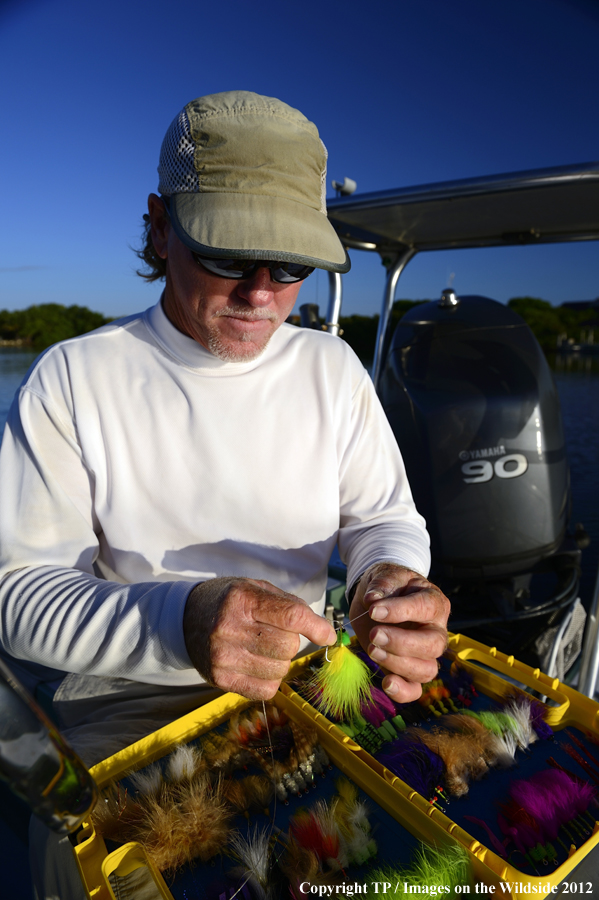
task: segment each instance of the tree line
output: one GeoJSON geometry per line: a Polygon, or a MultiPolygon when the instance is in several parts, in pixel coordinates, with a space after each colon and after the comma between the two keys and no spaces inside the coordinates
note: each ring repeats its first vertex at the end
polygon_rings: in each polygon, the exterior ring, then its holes
{"type": "Polygon", "coordinates": [[[593,323],[593,319],[597,319],[597,311],[589,310],[574,310],[566,306],[555,307],[542,299],[525,296],[514,298],[509,301],[508,306],[525,320],[533,332],[545,352],[555,352],[560,336],[573,339],[577,342],[584,340],[582,332],[591,327],[597,327],[597,322],[593,323]]]}
{"type": "Polygon", "coordinates": [[[56,342],[83,334],[110,322],[110,318],[81,306],[74,305],[67,307],[59,304],[52,303],[31,306],[22,310],[0,310],[0,340],[17,344],[40,352],[56,342]]]}
{"type": "MultiPolygon", "coordinates": [[[[86,333],[111,321],[102,314],[77,305],[67,306],[52,303],[31,306],[22,310],[0,310],[0,340],[22,345],[39,352],[56,342],[86,333]]],[[[546,352],[555,351],[560,334],[580,341],[582,329],[593,325],[592,319],[595,314],[590,310],[573,310],[567,307],[555,307],[542,299],[530,297],[515,297],[507,305],[525,320],[546,352]]],[[[347,341],[361,359],[372,359],[378,326],[379,316],[352,315],[340,317],[340,323],[343,333],[342,337],[347,341]]],[[[429,302],[402,299],[394,303],[391,316],[391,330],[407,311],[420,303],[429,302]]]]}
{"type": "MultiPolygon", "coordinates": [[[[555,352],[558,345],[558,337],[565,336],[580,341],[584,330],[593,326],[599,329],[599,322],[592,320],[598,316],[593,310],[573,310],[566,306],[554,307],[550,303],[539,298],[525,296],[512,298],[507,305],[528,324],[543,349],[547,353],[555,352]]],[[[352,315],[340,317],[340,324],[343,331],[342,337],[349,343],[360,358],[365,360],[372,359],[375,345],[379,316],[352,315]]],[[[394,303],[391,316],[391,334],[404,314],[411,308],[427,301],[398,300],[394,303]]]]}

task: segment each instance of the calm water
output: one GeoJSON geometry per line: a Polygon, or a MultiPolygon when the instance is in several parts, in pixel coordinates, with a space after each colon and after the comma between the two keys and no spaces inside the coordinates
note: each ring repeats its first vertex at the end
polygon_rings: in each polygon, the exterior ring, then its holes
{"type": "Polygon", "coordinates": [[[591,544],[583,553],[582,564],[581,596],[587,608],[591,601],[599,564],[599,358],[557,359],[554,374],[560,396],[569,463],[571,472],[572,498],[572,523],[581,522],[591,537],[591,544]]]}
{"type": "MultiPolygon", "coordinates": [[[[587,358],[572,358],[565,360],[557,360],[554,364],[554,373],[560,395],[572,481],[572,523],[582,522],[593,541],[590,546],[583,554],[583,570],[581,593],[586,606],[590,603],[599,562],[599,360],[587,358]]],[[[0,430],[2,430],[14,394],[36,354],[11,348],[0,348],[0,430]]]]}
{"type": "Polygon", "coordinates": [[[3,431],[8,412],[14,395],[29,367],[36,357],[36,353],[5,347],[0,347],[0,432],[3,431]]]}

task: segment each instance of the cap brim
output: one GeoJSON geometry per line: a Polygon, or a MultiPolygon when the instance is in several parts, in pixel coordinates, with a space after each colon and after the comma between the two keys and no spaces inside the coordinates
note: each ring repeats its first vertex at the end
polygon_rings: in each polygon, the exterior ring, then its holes
{"type": "Polygon", "coordinates": [[[350,258],[325,214],[307,205],[276,196],[217,192],[176,193],[171,197],[170,211],[173,227],[180,240],[197,253],[216,258],[271,259],[298,263],[339,273],[346,273],[351,267],[350,258]]]}

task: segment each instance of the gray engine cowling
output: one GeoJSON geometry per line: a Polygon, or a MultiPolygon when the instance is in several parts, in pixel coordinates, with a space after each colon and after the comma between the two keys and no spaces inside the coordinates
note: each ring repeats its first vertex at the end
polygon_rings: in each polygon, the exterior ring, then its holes
{"type": "Polygon", "coordinates": [[[500,578],[526,571],[556,550],[564,538],[569,512],[569,473],[557,390],[544,354],[527,324],[508,307],[482,296],[464,296],[456,303],[432,302],[414,307],[400,321],[390,343],[379,387],[380,398],[402,452],[417,507],[426,519],[431,534],[434,572],[439,576],[460,579],[500,578]]]}

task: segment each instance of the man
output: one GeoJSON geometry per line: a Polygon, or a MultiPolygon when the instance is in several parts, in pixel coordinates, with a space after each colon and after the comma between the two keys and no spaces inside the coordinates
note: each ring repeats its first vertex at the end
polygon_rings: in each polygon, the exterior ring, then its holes
{"type": "Polygon", "coordinates": [[[437,669],[435,660],[445,647],[448,601],[425,577],[429,565],[428,536],[411,498],[399,452],[366,372],[343,340],[285,324],[303,281],[315,267],[346,273],[350,261],[325,215],[326,152],[314,125],[285,103],[247,92],[231,91],[190,102],[169,127],[161,152],[159,194],[149,196],[148,215],[154,258],[167,274],[164,295],[153,308],[49,349],[33,367],[12,407],[0,457],[1,640],[6,655],[26,668],[39,663],[63,678],[54,703],[71,740],[89,765],[225,689],[256,699],[272,697],[295,655],[307,646],[334,643],[334,629],[322,618],[327,562],[336,541],[347,564],[353,626],[365,650],[388,670],[383,687],[398,701],[414,700],[437,669]]]}
{"type": "MultiPolygon", "coordinates": [[[[355,632],[370,655],[388,670],[383,686],[397,700],[414,700],[436,672],[435,660],[445,647],[448,601],[425,577],[429,563],[427,533],[411,497],[399,451],[365,370],[345,343],[332,336],[285,325],[303,281],[315,267],[346,273],[350,261],[325,215],[326,152],[314,125],[286,103],[238,90],[192,100],[170,125],[161,150],[159,195],[149,195],[148,216],[151,244],[145,256],[166,276],[165,292],[156,307],[49,349],[33,367],[13,404],[0,453],[0,637],[5,656],[21,676],[59,680],[54,705],[69,738],[88,766],[213,697],[216,690],[233,690],[254,699],[272,697],[295,655],[307,646],[334,643],[334,631],[322,616],[328,559],[336,541],[347,564],[355,632]]],[[[38,826],[32,842],[39,852],[32,863],[37,896],[80,897],[81,889],[67,842],[49,839],[38,826]]]]}

